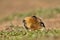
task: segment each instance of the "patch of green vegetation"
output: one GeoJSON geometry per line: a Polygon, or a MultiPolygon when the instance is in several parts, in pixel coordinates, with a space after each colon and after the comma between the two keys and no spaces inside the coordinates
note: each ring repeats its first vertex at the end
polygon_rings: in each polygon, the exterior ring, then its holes
{"type": "Polygon", "coordinates": [[[55,8],[54,10],[58,13],[60,13],[60,8],[55,8]]]}
{"type": "Polygon", "coordinates": [[[12,29],[12,31],[8,31],[6,30],[0,31],[0,40],[46,40],[50,38],[52,39],[50,40],[54,40],[51,38],[60,37],[60,30],[54,30],[56,29],[49,30],[39,31],[41,30],[29,31],[27,29],[27,33],[24,28],[16,26],[13,26],[12,29]]]}

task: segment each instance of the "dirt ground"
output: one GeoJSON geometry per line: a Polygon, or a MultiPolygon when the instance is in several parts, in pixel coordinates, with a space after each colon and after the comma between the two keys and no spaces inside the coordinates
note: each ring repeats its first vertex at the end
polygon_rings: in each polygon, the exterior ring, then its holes
{"type": "MultiPolygon", "coordinates": [[[[46,8],[53,8],[60,7],[60,0],[0,0],[0,18],[2,18],[9,15],[13,13],[20,12],[28,12],[29,11],[38,9],[42,8],[46,9],[44,8],[48,9],[46,8]]],[[[60,29],[60,17],[59,19],[60,15],[59,14],[54,18],[48,19],[44,19],[44,22],[46,26],[46,28],[51,28],[55,29],[56,28],[60,29]]],[[[11,22],[5,22],[1,24],[0,25],[0,30],[4,30],[9,27],[10,23],[11,22]]],[[[20,19],[17,21],[17,19],[13,20],[12,22],[15,26],[16,24],[20,26],[21,26],[20,19]]]]}

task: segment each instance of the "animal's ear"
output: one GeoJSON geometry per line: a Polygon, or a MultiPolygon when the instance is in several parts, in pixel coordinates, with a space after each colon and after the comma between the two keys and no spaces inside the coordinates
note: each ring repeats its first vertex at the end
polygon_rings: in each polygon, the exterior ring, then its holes
{"type": "Polygon", "coordinates": [[[45,27],[45,24],[42,22],[40,22],[40,25],[43,27],[45,27]]]}
{"type": "Polygon", "coordinates": [[[36,16],[32,16],[34,18],[38,18],[36,16]]]}

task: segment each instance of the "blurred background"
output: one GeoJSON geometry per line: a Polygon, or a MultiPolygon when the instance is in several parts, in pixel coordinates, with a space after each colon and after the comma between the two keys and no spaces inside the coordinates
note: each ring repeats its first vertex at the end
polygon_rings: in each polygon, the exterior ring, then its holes
{"type": "Polygon", "coordinates": [[[47,9],[60,8],[60,0],[0,0],[0,18],[11,14],[19,12],[20,13],[24,12],[25,14],[25,12],[34,11],[38,9],[43,9],[41,8],[46,9],[47,9]]]}
{"type": "MultiPolygon", "coordinates": [[[[46,40],[60,40],[60,31],[56,30],[56,29],[60,29],[60,0],[0,0],[0,30],[1,32],[0,32],[0,40],[5,40],[6,38],[7,40],[20,40],[21,39],[21,40],[25,40],[26,39],[26,40],[29,40],[30,37],[30,40],[40,40],[41,39],[41,40],[45,40],[46,39],[46,40]],[[31,32],[31,33],[28,33],[28,35],[23,37],[25,31],[22,32],[18,31],[21,30],[21,28],[18,28],[23,26],[23,22],[22,22],[25,17],[34,15],[41,18],[42,19],[46,27],[46,29],[53,29],[47,32],[42,32],[42,33],[39,31],[38,32],[31,32]],[[55,30],[53,30],[54,28],[55,30]],[[13,31],[11,31],[12,29],[13,31]],[[28,36],[29,38],[27,38],[28,36]],[[8,32],[7,31],[8,30],[8,32]],[[39,35],[37,36],[37,35],[39,35]],[[39,32],[39,33],[38,33],[39,32]],[[57,36],[58,35],[58,36],[57,36]]],[[[23,29],[22,29],[23,30],[23,29]]]]}

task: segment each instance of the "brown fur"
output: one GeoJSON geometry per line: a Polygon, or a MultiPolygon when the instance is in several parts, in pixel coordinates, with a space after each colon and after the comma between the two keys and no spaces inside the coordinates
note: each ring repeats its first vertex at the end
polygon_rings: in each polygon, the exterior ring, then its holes
{"type": "Polygon", "coordinates": [[[26,17],[23,21],[24,25],[26,29],[35,30],[43,28],[41,27],[45,27],[45,26],[41,19],[35,16],[29,16],[31,17],[26,17]]]}

